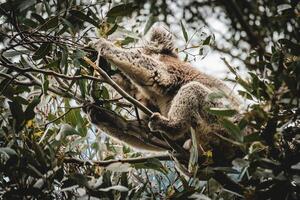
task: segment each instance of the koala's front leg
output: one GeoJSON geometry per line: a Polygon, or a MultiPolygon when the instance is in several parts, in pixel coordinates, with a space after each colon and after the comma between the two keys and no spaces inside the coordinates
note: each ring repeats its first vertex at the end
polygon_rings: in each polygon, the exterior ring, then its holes
{"type": "Polygon", "coordinates": [[[99,54],[114,64],[124,73],[131,79],[136,83],[143,86],[153,86],[153,84],[157,83],[157,85],[164,85],[172,83],[172,79],[163,63],[158,60],[156,60],[149,56],[144,54],[138,50],[128,50],[117,47],[110,42],[102,38],[93,44],[94,48],[99,52],[99,54]]]}
{"type": "Polygon", "coordinates": [[[151,131],[158,131],[166,134],[169,138],[174,140],[178,139],[188,132],[191,127],[195,128],[199,122],[203,121],[212,122],[214,123],[216,119],[212,116],[208,116],[204,108],[213,106],[213,103],[207,100],[207,95],[211,92],[204,86],[198,82],[190,82],[180,88],[178,92],[173,99],[171,105],[167,118],[158,113],[155,113],[151,116],[149,124],[148,124],[151,131]]]}

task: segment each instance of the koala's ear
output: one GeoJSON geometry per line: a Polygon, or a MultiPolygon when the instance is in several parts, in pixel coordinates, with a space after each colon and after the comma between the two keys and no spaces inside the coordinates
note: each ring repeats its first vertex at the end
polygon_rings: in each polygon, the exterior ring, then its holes
{"type": "Polygon", "coordinates": [[[174,45],[173,36],[167,29],[162,26],[154,26],[151,30],[150,41],[160,47],[162,52],[160,53],[167,52],[165,53],[172,52],[173,52],[175,48],[174,45]]]}

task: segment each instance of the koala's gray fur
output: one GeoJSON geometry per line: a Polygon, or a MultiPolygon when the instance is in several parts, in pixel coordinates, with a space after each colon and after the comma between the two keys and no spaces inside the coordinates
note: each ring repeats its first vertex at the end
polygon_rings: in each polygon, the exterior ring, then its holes
{"type": "MultiPolygon", "coordinates": [[[[224,101],[233,108],[237,108],[238,102],[224,83],[217,79],[203,73],[192,67],[189,63],[181,61],[174,50],[174,46],[171,34],[162,28],[155,28],[148,43],[143,49],[135,50],[128,50],[117,47],[107,40],[101,38],[93,45],[99,54],[116,66],[124,74],[115,76],[112,78],[126,90],[151,109],[156,112],[150,117],[148,126],[152,132],[158,131],[161,132],[173,140],[179,140],[182,138],[190,138],[189,133],[190,127],[194,127],[200,145],[206,148],[210,132],[223,129],[219,125],[216,117],[207,113],[205,109],[211,107],[218,107],[225,106],[224,101]],[[225,98],[221,99],[210,99],[209,94],[221,91],[225,94],[225,98]]],[[[138,145],[134,140],[126,143],[134,147],[144,148],[140,143],[138,145]]],[[[145,143],[145,150],[147,146],[145,143]]]]}

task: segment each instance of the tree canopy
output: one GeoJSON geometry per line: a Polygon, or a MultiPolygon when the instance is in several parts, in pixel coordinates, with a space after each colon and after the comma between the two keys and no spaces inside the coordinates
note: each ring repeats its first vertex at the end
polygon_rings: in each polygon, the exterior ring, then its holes
{"type": "Polygon", "coordinates": [[[185,1],[165,0],[156,1],[150,0],[89,1],[81,0],[9,0],[0,2],[0,175],[0,194],[3,199],[73,199],[77,197],[103,199],[261,199],[300,199],[300,23],[300,5],[298,0],[285,0],[281,1],[261,0],[250,1],[242,0],[189,0],[185,1]],[[86,44],[100,37],[110,38],[117,45],[124,48],[134,48],[155,22],[163,22],[175,34],[177,42],[183,44],[178,49],[182,59],[187,61],[196,60],[205,56],[207,48],[222,54],[230,76],[225,79],[238,86],[238,95],[247,102],[247,108],[242,113],[240,123],[233,123],[229,119],[237,111],[215,108],[207,110],[216,116],[230,135],[225,141],[234,145],[243,153],[243,157],[233,158],[228,166],[214,166],[212,151],[200,156],[191,150],[188,156],[183,156],[179,149],[170,144],[171,155],[154,155],[137,151],[113,141],[99,132],[89,122],[83,110],[86,104],[92,101],[98,101],[105,110],[127,119],[138,118],[137,111],[139,105],[117,89],[109,78],[116,72],[116,68],[100,58],[99,68],[93,63],[97,58],[97,52],[86,44]],[[182,175],[178,169],[182,162],[186,162],[192,176],[187,178],[182,175]],[[241,76],[241,69],[246,70],[247,76],[241,76]],[[245,129],[251,130],[251,134],[243,135],[245,129]],[[236,59],[240,65],[236,66],[231,64],[236,59]]]}

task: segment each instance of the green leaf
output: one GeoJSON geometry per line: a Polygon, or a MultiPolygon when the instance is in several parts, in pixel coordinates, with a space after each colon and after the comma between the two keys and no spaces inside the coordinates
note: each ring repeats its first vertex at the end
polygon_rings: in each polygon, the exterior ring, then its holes
{"type": "Polygon", "coordinates": [[[245,80],[239,77],[236,78],[237,83],[238,83],[249,92],[252,92],[252,88],[249,83],[245,80]]]}
{"type": "Polygon", "coordinates": [[[104,86],[101,86],[100,90],[101,88],[101,97],[104,99],[109,99],[110,97],[108,89],[104,86]]]}
{"type": "Polygon", "coordinates": [[[261,141],[262,140],[259,133],[254,133],[244,136],[244,142],[251,143],[249,142],[261,141]]]}
{"type": "Polygon", "coordinates": [[[0,154],[2,154],[6,156],[8,158],[12,156],[17,156],[17,152],[13,149],[8,147],[1,147],[0,150],[0,154]]]}
{"type": "Polygon", "coordinates": [[[275,160],[272,160],[268,158],[260,158],[256,160],[255,160],[253,164],[260,167],[268,169],[274,169],[278,168],[281,164],[281,163],[275,160]]]}
{"type": "Polygon", "coordinates": [[[151,159],[147,159],[147,161],[143,163],[136,163],[132,165],[134,168],[139,169],[152,169],[162,172],[164,174],[168,173],[167,172],[166,170],[159,160],[155,158],[149,158],[151,159]]]}
{"type": "Polygon", "coordinates": [[[245,91],[239,90],[238,91],[239,95],[241,95],[241,96],[250,100],[253,100],[253,98],[251,94],[245,91]]]}
{"type": "Polygon", "coordinates": [[[182,32],[184,37],[185,41],[188,42],[188,34],[184,26],[182,21],[180,21],[181,25],[182,32]]]}
{"type": "Polygon", "coordinates": [[[68,71],[68,61],[67,63],[68,59],[68,51],[67,47],[63,46],[65,47],[62,47],[62,51],[60,63],[60,69],[64,69],[64,73],[65,75],[68,71]]]}
{"type": "Polygon", "coordinates": [[[107,17],[119,17],[126,16],[130,15],[133,11],[137,9],[137,5],[136,7],[133,3],[130,3],[126,4],[122,4],[114,7],[110,9],[107,13],[107,17]]]}
{"type": "Polygon", "coordinates": [[[64,167],[62,166],[63,167],[59,167],[59,169],[53,172],[55,172],[53,179],[61,182],[64,177],[65,173],[64,167]]]}
{"type": "Polygon", "coordinates": [[[96,21],[84,13],[78,10],[71,10],[70,13],[76,18],[82,21],[88,22],[89,23],[95,26],[95,27],[99,27],[99,23],[100,22],[96,21]]]}
{"type": "Polygon", "coordinates": [[[26,19],[23,20],[23,24],[26,26],[30,27],[31,28],[36,28],[38,25],[38,23],[31,19],[26,18],[26,19]]]}
{"type": "Polygon", "coordinates": [[[40,103],[40,97],[35,97],[29,104],[26,109],[24,113],[25,116],[24,119],[27,120],[33,119],[35,116],[34,108],[40,103]]]}
{"type": "Polygon", "coordinates": [[[23,113],[22,107],[20,103],[15,101],[11,101],[9,102],[8,102],[10,109],[12,115],[14,120],[14,125],[13,125],[15,129],[17,132],[20,131],[23,125],[24,119],[25,115],[24,117],[24,111],[23,113]]]}
{"type": "Polygon", "coordinates": [[[210,44],[211,36],[212,35],[208,36],[203,42],[203,45],[209,45],[210,44]]]}
{"type": "MultiPolygon", "coordinates": [[[[65,115],[65,121],[69,123],[78,130],[79,135],[83,137],[86,135],[87,131],[86,125],[87,121],[88,120],[84,120],[80,112],[80,109],[73,109],[65,115]]],[[[69,101],[65,100],[65,105],[66,107],[70,107],[69,101]]]]}
{"type": "Polygon", "coordinates": [[[106,34],[108,36],[115,32],[117,30],[118,26],[118,25],[116,22],[114,25],[106,34]]]}
{"type": "Polygon", "coordinates": [[[32,60],[37,60],[41,59],[47,55],[50,51],[52,46],[50,43],[43,43],[38,50],[34,53],[32,57],[34,59],[32,60]]]}
{"type": "Polygon", "coordinates": [[[34,142],[32,142],[32,147],[31,147],[34,152],[35,152],[35,156],[34,157],[35,159],[40,165],[41,166],[45,168],[47,168],[47,161],[46,152],[44,152],[43,148],[38,143],[34,142]]]}
{"type": "Polygon", "coordinates": [[[48,1],[47,0],[43,0],[44,6],[45,4],[46,11],[48,15],[51,15],[52,11],[51,13],[51,9],[48,1]]]}
{"type": "Polygon", "coordinates": [[[31,13],[31,17],[38,21],[40,24],[44,24],[46,22],[44,18],[40,15],[35,13],[31,13]]]}
{"type": "Polygon", "coordinates": [[[65,30],[66,31],[67,28],[70,28],[72,34],[74,34],[74,29],[75,31],[73,24],[66,19],[65,18],[61,18],[62,22],[65,26],[58,32],[58,34],[62,34],[65,30]]]}
{"type": "Polygon", "coordinates": [[[43,83],[43,88],[42,86],[43,92],[43,94],[47,94],[47,93],[49,86],[49,80],[45,78],[45,81],[43,83]]]}
{"type": "Polygon", "coordinates": [[[148,19],[145,26],[144,31],[144,35],[148,32],[153,25],[158,19],[157,17],[151,14],[148,19]]]}
{"type": "Polygon", "coordinates": [[[206,110],[211,114],[219,116],[224,116],[231,117],[235,115],[236,113],[237,115],[237,111],[233,109],[221,108],[210,108],[206,110]]]}
{"type": "Polygon", "coordinates": [[[7,51],[3,52],[3,56],[9,58],[10,58],[21,55],[31,53],[31,51],[27,50],[16,50],[18,51],[14,50],[10,50],[12,51],[7,51]]]}
{"type": "Polygon", "coordinates": [[[55,27],[58,26],[58,22],[59,22],[58,16],[54,16],[56,17],[49,17],[46,21],[46,22],[41,25],[39,29],[45,31],[55,27]]]}
{"type": "Polygon", "coordinates": [[[28,100],[20,96],[15,96],[15,94],[12,98],[8,98],[11,100],[17,102],[21,104],[26,105],[29,103],[28,100]]]}
{"type": "Polygon", "coordinates": [[[216,91],[218,92],[213,92],[208,94],[207,98],[212,101],[226,97],[226,94],[222,91],[216,91]]]}
{"type": "Polygon", "coordinates": [[[30,67],[30,68],[34,67],[31,62],[30,62],[26,59],[25,58],[25,57],[21,55],[20,62],[22,66],[26,67],[30,67]]]}
{"type": "Polygon", "coordinates": [[[124,41],[123,39],[121,43],[122,45],[126,45],[135,41],[135,39],[131,37],[125,37],[124,41]]]}
{"type": "Polygon", "coordinates": [[[59,69],[60,59],[56,60],[55,60],[46,65],[45,68],[54,69],[58,69],[58,67],[59,69]]]}
{"type": "Polygon", "coordinates": [[[88,186],[88,180],[86,176],[82,174],[76,173],[77,174],[72,174],[70,177],[70,179],[74,181],[80,186],[88,186]]]}
{"type": "Polygon", "coordinates": [[[70,125],[68,124],[63,124],[61,127],[60,131],[58,133],[55,138],[58,142],[59,141],[63,140],[66,136],[73,135],[80,135],[80,133],[74,128],[70,125]]]}
{"type": "Polygon", "coordinates": [[[23,1],[23,2],[19,4],[18,9],[20,9],[20,11],[23,11],[32,6],[36,3],[36,0],[27,0],[23,1]]]}
{"type": "Polygon", "coordinates": [[[74,58],[78,60],[79,59],[84,57],[85,55],[86,57],[86,52],[83,51],[79,49],[75,50],[75,53],[73,54],[74,58]]]}
{"type": "Polygon", "coordinates": [[[221,58],[230,71],[236,76],[238,76],[238,75],[235,68],[230,65],[226,60],[225,58],[221,58]]]}
{"type": "Polygon", "coordinates": [[[243,136],[240,129],[237,125],[234,124],[230,121],[227,119],[223,118],[219,120],[221,124],[228,132],[232,137],[234,139],[239,142],[243,142],[243,136]]]}
{"type": "Polygon", "coordinates": [[[81,92],[81,96],[84,98],[85,98],[86,92],[86,80],[80,79],[82,80],[78,80],[79,87],[81,92]]]}
{"type": "Polygon", "coordinates": [[[189,56],[186,52],[184,60],[186,62],[188,59],[189,56]]]}
{"type": "Polygon", "coordinates": [[[29,103],[28,100],[27,100],[21,96],[17,96],[17,94],[22,93],[26,91],[28,92],[28,87],[24,88],[24,86],[19,86],[16,88],[15,88],[11,86],[13,85],[9,84],[8,79],[4,79],[0,84],[0,93],[6,97],[8,99],[14,102],[19,102],[17,103],[27,105],[29,103]]]}

